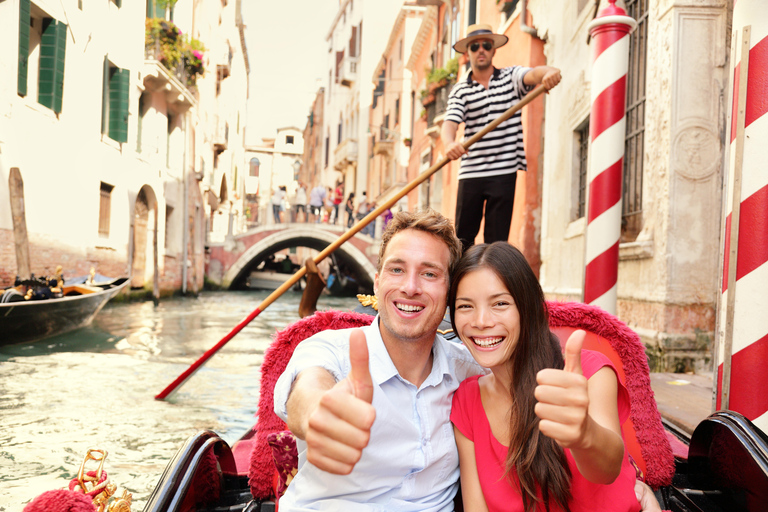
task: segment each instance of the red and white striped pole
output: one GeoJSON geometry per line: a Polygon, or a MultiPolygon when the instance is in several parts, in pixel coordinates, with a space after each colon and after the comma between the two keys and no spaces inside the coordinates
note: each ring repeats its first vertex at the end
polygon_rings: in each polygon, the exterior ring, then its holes
{"type": "Polygon", "coordinates": [[[615,0],[609,0],[609,5],[601,11],[589,26],[593,49],[593,61],[591,85],[590,148],[588,183],[588,207],[587,220],[584,295],[584,302],[598,306],[612,314],[616,313],[619,245],[621,225],[621,199],[625,129],[625,101],[629,51],[629,33],[636,27],[636,21],[615,5],[615,0]]]}
{"type": "Polygon", "coordinates": [[[767,147],[768,143],[768,3],[764,0],[736,0],[734,4],[731,88],[732,100],[727,200],[724,240],[723,279],[718,334],[717,409],[730,409],[743,414],[764,432],[768,432],[768,316],[768,191],[767,147]]]}

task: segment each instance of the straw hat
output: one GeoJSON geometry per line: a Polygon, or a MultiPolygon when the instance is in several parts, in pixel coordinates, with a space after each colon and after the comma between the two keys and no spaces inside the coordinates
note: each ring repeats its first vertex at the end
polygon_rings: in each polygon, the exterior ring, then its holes
{"type": "Polygon", "coordinates": [[[498,48],[504,45],[508,42],[508,37],[504,35],[494,33],[490,25],[486,24],[472,24],[467,29],[467,36],[463,39],[457,41],[453,47],[458,53],[466,53],[469,45],[474,41],[479,39],[484,40],[491,40],[494,44],[494,48],[498,48]]]}

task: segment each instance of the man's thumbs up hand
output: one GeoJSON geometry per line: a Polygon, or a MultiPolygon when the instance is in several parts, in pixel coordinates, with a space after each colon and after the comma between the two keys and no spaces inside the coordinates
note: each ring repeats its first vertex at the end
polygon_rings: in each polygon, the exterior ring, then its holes
{"type": "Polygon", "coordinates": [[[537,375],[538,385],[535,390],[535,396],[538,401],[535,407],[535,412],[540,419],[539,428],[542,433],[553,439],[565,448],[581,448],[587,431],[589,399],[587,388],[587,379],[583,376],[581,364],[581,349],[586,335],[584,331],[575,331],[567,341],[565,349],[565,366],[563,370],[551,369],[541,370],[537,375]]]}
{"type": "Polygon", "coordinates": [[[368,349],[364,333],[356,328],[350,335],[350,361],[351,367],[349,375],[323,394],[316,409],[310,416],[306,433],[307,451],[307,460],[319,468],[334,474],[349,474],[361,457],[363,449],[367,446],[376,413],[371,403],[373,398],[373,386],[369,368],[368,349]]]}
{"type": "Polygon", "coordinates": [[[373,398],[373,386],[369,368],[369,359],[366,339],[363,331],[359,329],[352,330],[350,338],[350,358],[351,370],[348,379],[352,386],[354,396],[370,404],[373,398]]]}

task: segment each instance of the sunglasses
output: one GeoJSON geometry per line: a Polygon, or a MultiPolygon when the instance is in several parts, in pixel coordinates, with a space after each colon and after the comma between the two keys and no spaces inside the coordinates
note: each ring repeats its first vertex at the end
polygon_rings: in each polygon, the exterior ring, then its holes
{"type": "MultiPolygon", "coordinates": [[[[470,44],[469,48],[471,52],[476,52],[480,49],[481,44],[476,42],[474,42],[470,44]]],[[[490,51],[493,47],[493,43],[489,41],[483,41],[482,46],[486,51],[490,51]]]]}

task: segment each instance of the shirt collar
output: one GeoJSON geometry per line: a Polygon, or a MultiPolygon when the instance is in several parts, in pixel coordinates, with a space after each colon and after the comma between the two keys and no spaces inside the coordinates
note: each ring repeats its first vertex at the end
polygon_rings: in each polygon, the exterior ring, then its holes
{"type": "MultiPolygon", "coordinates": [[[[493,73],[491,79],[492,80],[496,80],[499,78],[500,74],[500,70],[494,66],[493,69],[493,73]]],[[[470,71],[470,72],[467,77],[466,82],[470,85],[472,85],[473,81],[473,71],[470,71]]]]}
{"type": "MultiPolygon", "coordinates": [[[[371,377],[375,384],[380,385],[399,374],[387,351],[382,339],[379,324],[380,319],[378,314],[372,323],[365,332],[368,344],[371,377]]],[[[431,371],[421,388],[431,385],[438,385],[446,375],[452,378],[451,365],[443,343],[448,343],[436,334],[432,349],[433,361],[431,371]]]]}

